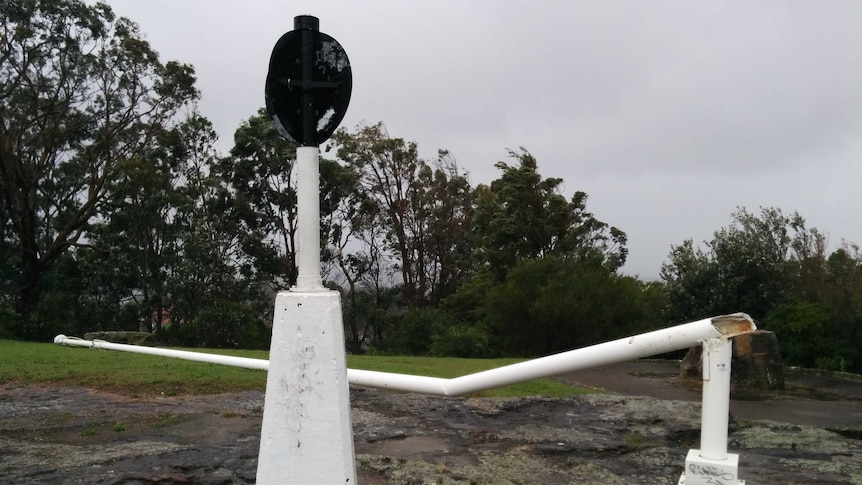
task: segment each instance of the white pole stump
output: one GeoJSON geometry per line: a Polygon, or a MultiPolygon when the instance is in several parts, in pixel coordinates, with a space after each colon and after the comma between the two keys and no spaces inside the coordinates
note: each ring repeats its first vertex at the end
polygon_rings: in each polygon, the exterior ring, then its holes
{"type": "Polygon", "coordinates": [[[346,369],[340,297],[338,292],[325,290],[316,292],[279,292],[276,301],[256,484],[262,485],[356,484],[353,442],[349,405],[349,393],[346,369]]]}
{"type": "Polygon", "coordinates": [[[703,380],[702,405],[701,450],[691,449],[686,457],[685,468],[678,485],[745,485],[744,481],[738,478],[739,454],[727,453],[732,347],[731,342],[723,338],[711,338],[703,342],[703,380]]]}

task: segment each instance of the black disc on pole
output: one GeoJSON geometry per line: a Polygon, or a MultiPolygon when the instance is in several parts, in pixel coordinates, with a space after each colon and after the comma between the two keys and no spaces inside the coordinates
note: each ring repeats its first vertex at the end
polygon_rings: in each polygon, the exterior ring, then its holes
{"type": "Polygon", "coordinates": [[[347,56],[343,48],[335,39],[318,30],[319,20],[312,16],[299,16],[294,19],[294,30],[286,33],[277,42],[272,52],[266,81],[265,96],[267,110],[280,134],[289,141],[304,146],[318,146],[330,137],[344,117],[349,103],[352,87],[352,70],[347,56]]]}

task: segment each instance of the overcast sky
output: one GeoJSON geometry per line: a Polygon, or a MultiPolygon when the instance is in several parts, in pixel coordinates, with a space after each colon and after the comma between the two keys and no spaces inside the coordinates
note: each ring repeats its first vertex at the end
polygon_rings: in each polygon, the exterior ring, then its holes
{"type": "Polygon", "coordinates": [[[321,30],[341,42],[350,59],[354,75],[352,101],[342,126],[383,121],[391,136],[417,141],[423,158],[434,159],[438,148],[448,149],[475,184],[488,183],[499,175],[493,163],[506,159],[508,148],[526,147],[537,159],[542,176],[564,178],[567,198],[579,189],[589,194],[588,207],[598,218],[628,233],[630,256],[624,272],[654,280],[672,247],[690,238],[700,243],[731,222],[730,215],[739,205],[758,213],[761,206],[797,212],[828,236],[831,249],[846,239],[862,244],[862,2],[855,1],[561,1],[320,1],[110,0],[116,13],[136,21],[163,61],[176,60],[195,65],[202,97],[199,110],[215,124],[224,153],[231,147],[234,129],[263,105],[264,82],[273,45],[300,14],[318,16],[321,30]]]}

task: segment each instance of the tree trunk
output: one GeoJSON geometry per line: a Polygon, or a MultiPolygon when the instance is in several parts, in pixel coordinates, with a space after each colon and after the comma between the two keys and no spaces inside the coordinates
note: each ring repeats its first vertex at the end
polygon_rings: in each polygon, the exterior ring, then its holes
{"type": "Polygon", "coordinates": [[[356,294],[355,281],[350,275],[341,257],[338,257],[338,264],[348,284],[348,293],[347,297],[350,300],[345,317],[345,323],[348,330],[346,343],[348,353],[359,354],[362,350],[362,339],[360,338],[356,315],[356,294]]]}
{"type": "Polygon", "coordinates": [[[22,315],[28,315],[34,311],[41,297],[43,287],[42,266],[35,252],[26,251],[22,256],[21,275],[21,285],[19,291],[18,312],[22,315]]]}
{"type": "MultiPolygon", "coordinates": [[[[0,191],[3,195],[8,216],[19,241],[18,247],[21,262],[20,271],[19,301],[17,303],[17,311],[23,315],[29,314],[35,309],[42,292],[42,276],[43,266],[40,260],[35,231],[35,206],[37,198],[36,186],[32,181],[35,177],[29,165],[21,164],[13,152],[10,140],[5,134],[0,134],[0,191]]],[[[4,120],[0,117],[0,129],[5,128],[4,120]]]]}

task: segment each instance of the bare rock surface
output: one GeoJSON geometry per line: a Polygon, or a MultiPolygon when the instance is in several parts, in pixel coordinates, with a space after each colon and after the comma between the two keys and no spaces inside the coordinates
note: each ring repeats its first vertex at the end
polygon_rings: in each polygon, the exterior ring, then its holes
{"type": "MultiPolygon", "coordinates": [[[[596,394],[563,398],[443,398],[352,388],[351,397],[359,484],[522,484],[677,484],[688,449],[698,447],[700,427],[699,391],[687,388],[646,363],[566,377],[588,386],[597,378],[612,388],[625,384],[627,394],[641,394],[644,389],[677,394],[672,397],[616,394],[596,394]]],[[[218,485],[254,483],[263,401],[262,391],[205,396],[167,396],[131,398],[63,386],[26,386],[9,383],[0,386],[0,484],[195,484],[218,485]]],[[[769,419],[741,418],[737,400],[731,407],[730,451],[740,454],[740,476],[750,484],[862,484],[862,400],[857,399],[862,382],[842,384],[847,391],[805,396],[769,396],[760,401],[744,401],[752,406],[760,405],[769,419]],[[810,405],[826,414],[845,414],[825,423],[789,411],[798,405],[810,405]]]]}

